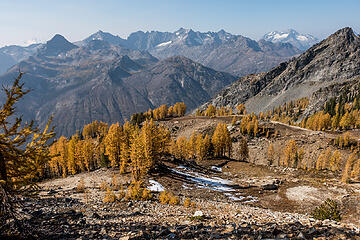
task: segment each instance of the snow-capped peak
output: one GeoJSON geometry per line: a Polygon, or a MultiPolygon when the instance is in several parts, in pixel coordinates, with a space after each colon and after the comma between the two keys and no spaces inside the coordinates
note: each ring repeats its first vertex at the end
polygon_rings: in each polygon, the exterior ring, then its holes
{"type": "Polygon", "coordinates": [[[309,48],[314,44],[318,42],[317,38],[309,34],[302,34],[293,29],[289,29],[286,31],[273,31],[266,34],[263,37],[264,40],[273,42],[274,43],[280,42],[281,43],[290,43],[296,47],[302,50],[305,50],[309,48]]]}

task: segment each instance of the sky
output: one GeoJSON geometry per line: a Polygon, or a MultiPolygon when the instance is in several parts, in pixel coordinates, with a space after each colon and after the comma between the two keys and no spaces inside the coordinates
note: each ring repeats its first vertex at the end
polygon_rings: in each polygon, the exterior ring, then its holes
{"type": "Polygon", "coordinates": [[[360,0],[354,0],[236,0],[103,0],[0,0],[0,46],[16,44],[21,45],[26,45],[36,41],[45,42],[58,32],[72,42],[81,40],[100,30],[125,38],[131,33],[139,30],[146,31],[156,30],[173,32],[182,27],[204,32],[224,30],[233,34],[238,34],[258,40],[267,32],[292,28],[301,33],[309,33],[321,39],[326,37],[341,28],[349,26],[359,33],[360,29],[360,0]]]}

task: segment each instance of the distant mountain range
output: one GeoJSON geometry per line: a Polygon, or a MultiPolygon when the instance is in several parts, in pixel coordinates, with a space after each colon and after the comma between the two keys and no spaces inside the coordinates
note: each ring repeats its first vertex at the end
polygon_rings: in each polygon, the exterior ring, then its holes
{"type": "Polygon", "coordinates": [[[7,46],[0,48],[0,74],[4,73],[11,67],[17,63],[28,58],[29,57],[35,54],[38,48],[41,44],[33,44],[26,47],[19,46],[15,45],[7,46]]]}
{"type": "Polygon", "coordinates": [[[160,32],[156,31],[146,32],[139,31],[131,34],[125,39],[100,31],[94,34],[80,42],[77,42],[78,45],[83,45],[94,39],[107,41],[111,44],[117,44],[127,48],[139,50],[148,51],[154,56],[160,59],[163,59],[174,56],[184,56],[211,68],[220,71],[225,71],[237,76],[242,76],[251,73],[266,71],[279,63],[287,60],[295,55],[300,54],[302,51],[287,43],[273,43],[262,40],[258,42],[239,35],[233,35],[222,30],[218,32],[196,32],[190,29],[181,28],[174,32],[160,32]]]}
{"type": "MultiPolygon", "coordinates": [[[[174,32],[161,32],[157,31],[145,32],[140,31],[132,33],[126,39],[101,31],[95,33],[81,41],[72,43],[77,46],[84,46],[94,40],[101,40],[113,45],[119,46],[135,50],[148,51],[154,56],[160,59],[163,59],[174,56],[185,56],[195,61],[219,71],[225,71],[237,76],[243,76],[247,74],[260,72],[268,70],[281,62],[285,61],[302,52],[302,50],[290,44],[280,42],[274,43],[262,40],[255,41],[240,35],[234,35],[221,30],[217,32],[196,32],[190,29],[181,28],[174,32]]],[[[10,66],[35,54],[42,44],[34,44],[27,47],[11,46],[0,48],[0,52],[8,56],[0,56],[3,61],[0,61],[0,74],[5,72],[10,66]]]]}
{"type": "Polygon", "coordinates": [[[339,94],[339,89],[347,83],[352,84],[359,84],[360,66],[360,38],[354,34],[351,28],[345,28],[338,31],[319,43],[315,45],[299,56],[274,68],[266,73],[254,74],[243,77],[226,88],[206,104],[202,107],[204,108],[210,103],[217,106],[227,106],[234,107],[244,102],[249,112],[256,112],[272,110],[275,107],[290,101],[304,97],[311,97],[311,106],[318,108],[323,106],[324,102],[330,98],[339,94]]]}
{"type": "Polygon", "coordinates": [[[23,114],[25,120],[34,119],[43,127],[48,118],[53,115],[57,133],[61,135],[69,136],[86,124],[96,120],[106,121],[110,123],[122,122],[136,112],[141,112],[157,107],[162,104],[173,104],[184,101],[190,110],[205,102],[215,95],[220,90],[237,79],[230,74],[213,70],[184,57],[173,57],[160,61],[146,51],[132,50],[100,40],[92,40],[82,47],[77,46],[67,41],[63,36],[55,35],[51,40],[39,47],[36,54],[12,67],[8,72],[0,77],[0,82],[9,83],[18,73],[19,69],[26,73],[22,80],[27,88],[32,90],[19,104],[18,110],[23,114]]]}
{"type": "Polygon", "coordinates": [[[301,34],[294,30],[294,29],[290,29],[286,31],[280,31],[282,32],[276,31],[270,32],[264,35],[262,39],[275,43],[289,43],[301,50],[306,50],[315,44],[319,42],[319,40],[315,37],[309,34],[301,34]]]}

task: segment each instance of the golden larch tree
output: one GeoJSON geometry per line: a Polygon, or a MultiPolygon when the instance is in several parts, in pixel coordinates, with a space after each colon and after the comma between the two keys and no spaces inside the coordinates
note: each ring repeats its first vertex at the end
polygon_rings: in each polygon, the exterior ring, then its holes
{"type": "Polygon", "coordinates": [[[121,151],[122,139],[122,129],[118,122],[116,124],[111,125],[105,138],[105,146],[106,154],[111,162],[111,166],[114,167],[118,166],[120,162],[121,151]]]}

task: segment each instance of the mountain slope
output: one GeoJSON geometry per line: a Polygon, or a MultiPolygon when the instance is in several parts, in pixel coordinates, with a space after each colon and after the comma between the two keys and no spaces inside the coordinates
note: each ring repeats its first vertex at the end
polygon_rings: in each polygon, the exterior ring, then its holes
{"type": "Polygon", "coordinates": [[[317,38],[309,34],[301,34],[296,31],[292,29],[290,29],[286,31],[280,31],[282,32],[276,31],[270,32],[264,35],[262,39],[275,43],[290,43],[297,48],[302,50],[306,50],[319,41],[317,38]]]}
{"type": "Polygon", "coordinates": [[[147,97],[154,106],[158,106],[162,104],[174,105],[177,102],[184,102],[190,110],[195,108],[208,100],[224,87],[236,80],[236,78],[228,73],[218,72],[184,57],[173,57],[160,61],[154,66],[138,74],[135,74],[123,81],[133,86],[140,91],[143,95],[147,97]]]}
{"type": "Polygon", "coordinates": [[[12,66],[15,64],[16,64],[16,62],[10,55],[0,52],[0,74],[4,73],[5,72],[12,66]]]}
{"type": "Polygon", "coordinates": [[[240,103],[244,103],[249,111],[259,112],[269,110],[286,102],[303,97],[309,97],[315,92],[322,88],[323,89],[332,84],[346,81],[360,75],[360,40],[353,32],[351,28],[345,28],[338,31],[296,58],[282,64],[266,73],[246,76],[225,89],[213,99],[209,103],[219,106],[229,106],[233,107],[240,103]]]}

